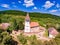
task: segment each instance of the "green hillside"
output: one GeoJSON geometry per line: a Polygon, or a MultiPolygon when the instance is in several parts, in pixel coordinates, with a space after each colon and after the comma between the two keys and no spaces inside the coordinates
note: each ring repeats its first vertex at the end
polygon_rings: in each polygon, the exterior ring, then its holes
{"type": "MultiPolygon", "coordinates": [[[[45,27],[49,26],[50,28],[52,26],[58,29],[60,28],[60,17],[58,16],[49,14],[39,13],[33,12],[35,13],[29,13],[30,15],[31,21],[34,21],[39,22],[40,25],[45,27]]],[[[23,21],[24,22],[26,14],[26,12],[14,10],[7,10],[5,11],[0,11],[0,19],[1,21],[0,22],[8,22],[12,23],[14,19],[16,19],[18,24],[19,21],[23,21]]]]}

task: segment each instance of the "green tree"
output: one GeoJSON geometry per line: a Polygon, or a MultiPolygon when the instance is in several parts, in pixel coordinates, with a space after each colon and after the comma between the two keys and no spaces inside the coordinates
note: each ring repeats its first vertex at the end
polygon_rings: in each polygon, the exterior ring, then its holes
{"type": "Polygon", "coordinates": [[[14,30],[18,30],[17,27],[18,26],[17,23],[16,19],[14,19],[13,24],[13,28],[14,30]]]}
{"type": "Polygon", "coordinates": [[[14,30],[12,25],[8,27],[7,32],[9,32],[9,34],[13,32],[11,31],[14,30]]]}
{"type": "Polygon", "coordinates": [[[17,42],[13,40],[11,36],[10,36],[8,32],[4,31],[6,32],[2,32],[0,35],[0,44],[3,45],[17,45],[17,42]]]}
{"type": "Polygon", "coordinates": [[[32,36],[28,37],[29,45],[42,45],[42,44],[41,40],[37,40],[37,39],[36,35],[30,35],[32,36]]]}
{"type": "Polygon", "coordinates": [[[60,32],[54,39],[57,45],[60,45],[60,32]]]}
{"type": "Polygon", "coordinates": [[[23,30],[24,28],[23,22],[21,20],[18,25],[19,25],[19,30],[23,30]]]}
{"type": "Polygon", "coordinates": [[[27,45],[27,41],[26,37],[22,34],[21,33],[18,37],[19,40],[22,45],[27,45]]]}
{"type": "Polygon", "coordinates": [[[0,19],[0,23],[2,23],[1,17],[0,19]]]}

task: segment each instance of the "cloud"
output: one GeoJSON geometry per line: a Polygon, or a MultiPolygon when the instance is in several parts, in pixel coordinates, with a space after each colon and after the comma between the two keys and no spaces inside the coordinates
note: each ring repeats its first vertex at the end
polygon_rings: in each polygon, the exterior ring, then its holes
{"type": "Polygon", "coordinates": [[[18,3],[21,3],[21,1],[18,1],[18,3]]]}
{"type": "Polygon", "coordinates": [[[56,7],[59,8],[60,6],[59,4],[56,4],[56,7]]]}
{"type": "Polygon", "coordinates": [[[48,12],[57,12],[59,10],[51,10],[48,12]]]}
{"type": "Polygon", "coordinates": [[[9,5],[7,4],[1,4],[0,6],[5,8],[9,8],[9,5]]]}
{"type": "Polygon", "coordinates": [[[23,5],[27,7],[34,6],[33,0],[24,0],[24,4],[23,5]]]}
{"type": "Polygon", "coordinates": [[[46,1],[44,5],[42,6],[46,9],[49,9],[51,7],[55,5],[56,4],[49,2],[51,1],[46,1]]]}
{"type": "Polygon", "coordinates": [[[34,9],[37,9],[37,7],[34,7],[34,9]]]}

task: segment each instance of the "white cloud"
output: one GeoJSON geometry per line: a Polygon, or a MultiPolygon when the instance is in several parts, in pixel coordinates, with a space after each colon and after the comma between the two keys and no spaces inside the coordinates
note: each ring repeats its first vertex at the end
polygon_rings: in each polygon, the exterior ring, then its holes
{"type": "Polygon", "coordinates": [[[34,9],[37,9],[37,7],[34,7],[34,9]]]}
{"type": "Polygon", "coordinates": [[[59,10],[51,10],[48,12],[57,12],[59,10]]]}
{"type": "Polygon", "coordinates": [[[56,7],[59,8],[60,6],[59,4],[56,4],[56,7]]]}
{"type": "Polygon", "coordinates": [[[46,1],[44,5],[42,6],[47,9],[55,5],[56,4],[49,2],[51,1],[46,1]]]}
{"type": "Polygon", "coordinates": [[[18,3],[21,3],[21,1],[18,1],[18,3]]]}
{"type": "Polygon", "coordinates": [[[1,4],[0,6],[5,8],[9,8],[9,5],[7,4],[1,4]]]}
{"type": "Polygon", "coordinates": [[[33,0],[24,0],[24,4],[23,5],[27,7],[34,6],[33,0]]]}

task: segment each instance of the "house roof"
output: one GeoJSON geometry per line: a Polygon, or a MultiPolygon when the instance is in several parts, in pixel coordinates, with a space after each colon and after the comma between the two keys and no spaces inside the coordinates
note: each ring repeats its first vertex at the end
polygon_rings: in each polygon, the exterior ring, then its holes
{"type": "Polygon", "coordinates": [[[50,34],[55,35],[59,34],[58,33],[56,29],[54,28],[50,28],[48,29],[50,34]]]}
{"type": "Polygon", "coordinates": [[[1,29],[7,29],[9,25],[10,27],[10,24],[8,23],[3,23],[0,25],[1,29]]]}
{"type": "Polygon", "coordinates": [[[39,26],[39,23],[37,22],[31,22],[30,25],[30,27],[34,27],[39,26]]]}
{"type": "Polygon", "coordinates": [[[55,30],[54,30],[50,33],[53,35],[57,35],[59,33],[55,30]]]}

